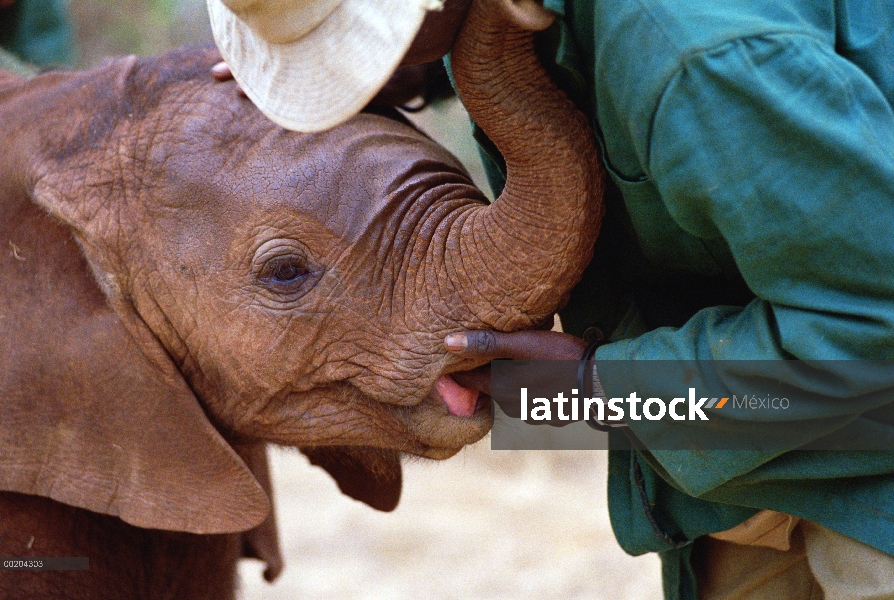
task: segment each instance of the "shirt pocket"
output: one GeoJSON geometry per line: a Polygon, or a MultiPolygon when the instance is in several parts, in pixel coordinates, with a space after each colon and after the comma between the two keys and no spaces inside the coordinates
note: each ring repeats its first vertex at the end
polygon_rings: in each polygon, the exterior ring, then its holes
{"type": "Polygon", "coordinates": [[[727,244],[721,239],[704,239],[688,233],[672,218],[652,180],[646,176],[632,179],[622,177],[609,166],[608,171],[622,194],[623,202],[636,235],[638,244],[646,260],[656,267],[701,274],[707,276],[719,276],[730,271],[737,271],[727,244]]]}

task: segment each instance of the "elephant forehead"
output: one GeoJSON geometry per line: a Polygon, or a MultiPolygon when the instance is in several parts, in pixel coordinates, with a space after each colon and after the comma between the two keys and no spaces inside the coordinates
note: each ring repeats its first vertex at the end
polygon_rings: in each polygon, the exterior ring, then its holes
{"type": "Polygon", "coordinates": [[[232,174],[238,182],[236,188],[246,193],[246,200],[265,213],[285,219],[313,220],[322,225],[331,235],[349,242],[358,238],[378,222],[406,211],[409,206],[442,185],[450,183],[471,184],[459,162],[444,149],[417,131],[405,125],[379,116],[361,114],[340,127],[317,134],[302,134],[284,131],[264,139],[237,166],[232,174]]]}

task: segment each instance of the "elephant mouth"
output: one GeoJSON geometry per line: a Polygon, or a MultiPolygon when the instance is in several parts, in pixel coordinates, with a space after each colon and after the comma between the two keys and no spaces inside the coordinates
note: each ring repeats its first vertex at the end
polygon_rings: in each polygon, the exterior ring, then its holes
{"type": "Polygon", "coordinates": [[[411,407],[402,407],[405,422],[414,440],[400,449],[424,458],[440,460],[453,456],[466,446],[479,440],[487,434],[492,424],[492,410],[490,396],[465,383],[463,372],[440,374],[422,403],[411,407]],[[460,384],[457,379],[464,381],[460,384]]]}
{"type": "Polygon", "coordinates": [[[463,418],[472,418],[485,401],[489,402],[490,398],[476,389],[461,385],[451,374],[443,374],[436,380],[431,393],[441,400],[447,407],[448,411],[451,415],[463,418]]]}
{"type": "Polygon", "coordinates": [[[460,452],[463,448],[480,440],[490,431],[493,421],[492,403],[489,394],[477,390],[463,378],[468,372],[456,371],[439,375],[420,399],[412,404],[399,404],[378,398],[353,385],[345,383],[318,387],[308,392],[293,392],[284,397],[282,403],[268,403],[268,412],[252,416],[252,428],[240,427],[240,433],[290,446],[359,445],[394,450],[428,459],[443,460],[460,452]]]}

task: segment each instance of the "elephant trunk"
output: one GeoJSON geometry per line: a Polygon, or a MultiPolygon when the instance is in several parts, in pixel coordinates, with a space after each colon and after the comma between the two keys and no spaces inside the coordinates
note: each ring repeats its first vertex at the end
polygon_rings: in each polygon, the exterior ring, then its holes
{"type": "Polygon", "coordinates": [[[528,327],[550,316],[565,300],[591,258],[602,215],[603,172],[587,120],[553,83],[535,55],[532,29],[548,26],[550,14],[532,0],[475,0],[453,50],[452,63],[458,92],[468,111],[505,158],[508,179],[501,195],[490,207],[479,207],[451,224],[444,261],[449,265],[463,265],[463,289],[456,291],[474,311],[474,320],[483,326],[504,330],[528,327]],[[548,18],[522,28],[517,7],[527,2],[548,18]]]}

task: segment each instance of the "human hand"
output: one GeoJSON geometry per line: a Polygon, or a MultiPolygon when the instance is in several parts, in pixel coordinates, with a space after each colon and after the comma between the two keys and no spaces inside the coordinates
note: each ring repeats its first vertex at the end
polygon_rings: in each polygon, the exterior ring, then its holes
{"type": "MultiPolygon", "coordinates": [[[[234,78],[231,70],[229,66],[225,61],[221,61],[212,66],[211,71],[212,76],[218,81],[228,81],[234,78]]],[[[238,88],[240,96],[247,98],[247,95],[241,87],[238,88]]]]}
{"type": "Polygon", "coordinates": [[[579,360],[587,344],[584,340],[564,333],[540,330],[525,330],[508,333],[485,330],[478,330],[449,334],[445,339],[445,345],[448,351],[459,357],[476,360],[510,359],[515,360],[579,360]]]}
{"type": "MultiPolygon", "coordinates": [[[[549,366],[533,368],[525,367],[525,376],[530,378],[531,390],[548,389],[584,394],[584,390],[571,389],[575,384],[568,385],[569,381],[576,381],[574,375],[580,378],[579,365],[588,346],[584,340],[560,332],[537,330],[529,330],[509,333],[490,331],[467,331],[448,335],[445,339],[445,347],[453,354],[473,361],[504,359],[531,361],[572,361],[579,364],[556,363],[549,366]]],[[[453,373],[454,380],[461,385],[492,395],[490,363],[476,369],[453,373]]],[[[509,417],[521,419],[520,404],[516,399],[508,399],[498,392],[494,399],[509,417]]],[[[536,421],[530,424],[545,424],[562,427],[571,423],[566,418],[557,413],[553,418],[536,421]]],[[[596,376],[595,364],[585,377],[592,377],[593,387],[590,396],[599,397],[604,394],[596,376]]]]}
{"type": "MultiPolygon", "coordinates": [[[[478,362],[500,359],[523,360],[580,360],[582,354],[587,345],[584,340],[560,332],[537,330],[527,330],[508,333],[485,330],[478,330],[449,334],[445,339],[445,346],[449,352],[459,357],[478,362]]],[[[461,385],[490,395],[490,364],[472,370],[454,373],[451,376],[461,385]]]]}
{"type": "Polygon", "coordinates": [[[232,73],[228,64],[224,61],[221,61],[212,66],[211,73],[214,78],[219,81],[226,81],[232,79],[233,77],[232,73]]]}

